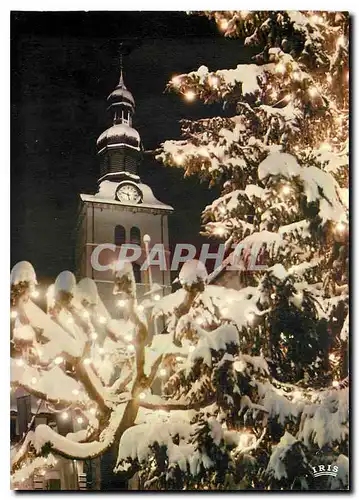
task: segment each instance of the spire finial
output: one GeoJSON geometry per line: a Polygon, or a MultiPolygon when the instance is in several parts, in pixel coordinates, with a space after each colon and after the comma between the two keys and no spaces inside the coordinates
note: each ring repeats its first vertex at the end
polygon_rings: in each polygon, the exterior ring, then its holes
{"type": "Polygon", "coordinates": [[[120,57],[120,83],[123,87],[124,86],[123,73],[123,55],[121,50],[120,57]]]}

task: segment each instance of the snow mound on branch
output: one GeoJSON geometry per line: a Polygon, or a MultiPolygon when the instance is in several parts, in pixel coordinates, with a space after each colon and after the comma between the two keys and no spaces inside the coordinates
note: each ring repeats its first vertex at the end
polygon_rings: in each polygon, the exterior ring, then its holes
{"type": "Polygon", "coordinates": [[[301,168],[298,163],[295,157],[287,153],[278,153],[269,154],[260,164],[258,168],[258,175],[260,180],[262,180],[269,176],[282,175],[288,177],[299,176],[301,168]]]}
{"type": "Polygon", "coordinates": [[[17,383],[25,387],[32,386],[38,391],[44,393],[49,398],[55,400],[62,399],[68,402],[76,402],[84,398],[81,385],[72,378],[64,374],[64,373],[57,365],[48,371],[41,371],[34,367],[26,365],[18,366],[15,359],[11,359],[11,380],[13,383],[17,383]],[[77,392],[75,395],[73,391],[77,392]]]}
{"type": "Polygon", "coordinates": [[[339,443],[348,439],[349,429],[348,425],[349,421],[349,412],[348,387],[340,390],[334,390],[324,391],[319,395],[318,402],[307,405],[304,407],[302,416],[301,427],[298,437],[302,440],[306,446],[310,446],[312,442],[322,448],[327,445],[331,446],[335,443],[339,443]]]}
{"type": "Polygon", "coordinates": [[[345,221],[346,219],[345,207],[342,200],[341,188],[332,175],[314,166],[303,167],[299,165],[295,157],[287,153],[271,153],[266,159],[262,161],[258,168],[258,176],[261,181],[272,176],[281,176],[287,179],[299,178],[302,183],[304,192],[308,203],[319,200],[319,215],[324,222],[331,220],[336,222],[345,221]]]}
{"type": "Polygon", "coordinates": [[[78,298],[81,300],[85,300],[91,305],[97,305],[99,298],[97,287],[95,281],[90,278],[86,277],[79,281],[77,285],[78,298]]]}
{"type": "Polygon", "coordinates": [[[20,261],[12,268],[11,273],[10,279],[12,286],[22,282],[26,281],[33,285],[37,284],[36,275],[35,271],[31,263],[24,261],[20,261]]]}
{"type": "Polygon", "coordinates": [[[340,339],[344,341],[348,339],[349,333],[349,314],[347,314],[342,328],[340,334],[340,339]]]}
{"type": "Polygon", "coordinates": [[[273,451],[271,456],[266,470],[267,474],[272,475],[275,479],[280,480],[283,478],[287,478],[286,465],[286,456],[292,447],[297,441],[290,433],[286,431],[277,445],[273,447],[273,451]]]}
{"type": "Polygon", "coordinates": [[[36,340],[36,335],[34,330],[30,324],[21,324],[19,321],[19,325],[16,325],[13,332],[13,337],[14,341],[32,342],[36,340]]]}
{"type": "Polygon", "coordinates": [[[332,465],[338,465],[338,471],[336,476],[328,477],[329,484],[330,490],[334,490],[349,489],[349,458],[344,455],[342,453],[332,465]]]}
{"type": "Polygon", "coordinates": [[[81,355],[83,347],[81,342],[78,342],[65,331],[60,325],[56,323],[43,311],[35,304],[31,301],[27,301],[24,307],[24,311],[32,327],[41,329],[44,337],[51,341],[43,345],[43,358],[51,358],[62,353],[67,353],[71,356],[77,357],[81,355]]]}
{"type": "Polygon", "coordinates": [[[233,368],[238,372],[244,372],[251,376],[251,372],[258,372],[264,375],[269,375],[269,370],[268,365],[264,357],[260,356],[253,356],[241,353],[236,357],[236,361],[233,364],[233,368]]]}
{"type": "Polygon", "coordinates": [[[158,316],[163,315],[167,316],[173,313],[176,308],[180,306],[180,305],[184,300],[186,296],[186,291],[181,288],[173,293],[163,297],[158,301],[154,305],[152,312],[153,318],[158,316]]]}
{"type": "Polygon", "coordinates": [[[73,273],[69,271],[62,271],[57,277],[54,284],[54,293],[55,297],[57,297],[59,292],[65,292],[70,293],[73,295],[76,288],[76,279],[73,273]]]}
{"type": "Polygon", "coordinates": [[[137,460],[144,463],[152,453],[151,447],[156,443],[167,447],[169,452],[174,447],[173,440],[177,435],[180,441],[180,443],[189,439],[192,428],[188,422],[178,420],[178,421],[172,419],[166,422],[161,421],[157,423],[153,422],[132,427],[125,431],[121,439],[119,447],[118,460],[116,470],[121,470],[121,465],[119,465],[122,460],[137,460]]]}
{"type": "Polygon", "coordinates": [[[283,425],[288,421],[296,421],[305,405],[305,401],[303,399],[302,394],[299,390],[291,394],[292,398],[290,401],[284,390],[275,387],[268,382],[263,384],[258,381],[257,385],[260,398],[260,404],[266,408],[268,412],[268,416],[276,420],[283,425]]]}
{"type": "Polygon", "coordinates": [[[199,340],[193,352],[189,355],[187,363],[187,373],[191,369],[193,362],[197,359],[202,359],[205,364],[210,367],[212,366],[212,350],[214,351],[227,350],[227,346],[233,344],[239,346],[239,339],[238,332],[235,326],[227,324],[223,324],[216,329],[210,332],[207,332],[199,327],[196,328],[199,340]]]}
{"type": "Polygon", "coordinates": [[[288,276],[288,273],[282,264],[275,264],[275,265],[269,268],[268,267],[268,272],[280,281],[281,281],[285,280],[288,276]]]}
{"type": "Polygon", "coordinates": [[[206,282],[208,275],[207,271],[203,262],[193,259],[185,262],[183,265],[179,274],[179,280],[182,286],[185,285],[191,285],[195,284],[199,282],[206,282]]]}
{"type": "Polygon", "coordinates": [[[41,424],[36,427],[35,431],[29,437],[29,441],[31,441],[37,453],[40,453],[44,445],[48,443],[52,446],[61,451],[69,456],[74,456],[80,458],[90,458],[100,453],[106,449],[107,445],[106,441],[95,441],[88,443],[78,443],[58,434],[46,425],[41,424]]]}

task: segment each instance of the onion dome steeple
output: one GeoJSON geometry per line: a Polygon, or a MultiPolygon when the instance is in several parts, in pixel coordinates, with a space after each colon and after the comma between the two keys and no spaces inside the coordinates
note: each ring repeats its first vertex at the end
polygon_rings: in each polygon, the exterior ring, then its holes
{"type": "Polygon", "coordinates": [[[124,82],[121,56],[121,71],[119,83],[114,90],[108,97],[108,109],[112,115],[113,125],[102,133],[97,140],[98,154],[100,158],[101,170],[101,178],[108,173],[127,172],[137,175],[139,166],[141,159],[141,153],[142,147],[139,133],[132,126],[132,121],[135,110],[135,101],[132,94],[126,87],[124,82]]]}

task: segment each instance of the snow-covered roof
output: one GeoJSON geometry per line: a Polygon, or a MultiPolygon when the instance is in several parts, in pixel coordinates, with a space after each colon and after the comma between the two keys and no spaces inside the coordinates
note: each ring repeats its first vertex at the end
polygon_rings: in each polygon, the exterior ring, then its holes
{"type": "Polygon", "coordinates": [[[103,132],[99,137],[97,141],[97,145],[100,149],[106,145],[104,144],[128,144],[140,150],[140,144],[141,140],[138,131],[128,125],[124,123],[119,123],[121,124],[116,124],[111,127],[103,132]]]}
{"type": "Polygon", "coordinates": [[[108,100],[114,100],[114,97],[117,101],[118,99],[119,98],[124,98],[129,101],[133,104],[134,107],[135,103],[132,93],[125,88],[117,88],[109,95],[108,100]]]}
{"type": "Polygon", "coordinates": [[[120,182],[114,182],[105,180],[100,183],[98,192],[94,195],[80,194],[81,198],[83,201],[113,204],[125,206],[134,206],[146,208],[151,208],[168,211],[172,211],[174,208],[159,201],[154,195],[152,189],[148,185],[136,182],[136,186],[142,191],[142,204],[128,202],[124,203],[118,201],[115,197],[117,188],[120,182]]]}

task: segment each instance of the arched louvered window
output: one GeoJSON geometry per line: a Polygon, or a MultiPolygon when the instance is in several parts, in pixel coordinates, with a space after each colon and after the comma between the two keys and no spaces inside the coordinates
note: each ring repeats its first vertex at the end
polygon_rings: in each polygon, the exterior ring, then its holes
{"type": "Polygon", "coordinates": [[[118,246],[119,246],[125,243],[126,239],[126,233],[125,228],[121,225],[116,225],[114,233],[115,245],[118,246]]]}
{"type": "Polygon", "coordinates": [[[136,263],[133,263],[133,271],[136,284],[137,283],[141,283],[141,272],[140,265],[136,263]]]}
{"type": "Polygon", "coordinates": [[[130,231],[130,242],[137,245],[141,245],[141,233],[139,228],[135,226],[133,226],[130,231]]]}

